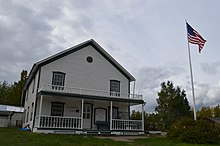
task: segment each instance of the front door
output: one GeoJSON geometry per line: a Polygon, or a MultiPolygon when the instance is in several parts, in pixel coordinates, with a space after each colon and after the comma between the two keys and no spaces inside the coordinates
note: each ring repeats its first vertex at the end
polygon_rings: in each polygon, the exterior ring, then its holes
{"type": "Polygon", "coordinates": [[[90,129],[93,127],[91,126],[92,120],[92,105],[90,104],[84,104],[83,111],[83,129],[90,129]]]}

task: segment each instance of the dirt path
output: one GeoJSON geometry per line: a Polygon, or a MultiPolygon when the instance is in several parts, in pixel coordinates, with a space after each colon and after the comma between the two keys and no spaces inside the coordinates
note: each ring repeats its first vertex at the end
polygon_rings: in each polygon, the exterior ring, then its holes
{"type": "Polygon", "coordinates": [[[146,136],[96,136],[96,138],[108,139],[108,138],[113,140],[118,141],[130,142],[134,140],[135,139],[143,139],[148,137],[146,136]]]}

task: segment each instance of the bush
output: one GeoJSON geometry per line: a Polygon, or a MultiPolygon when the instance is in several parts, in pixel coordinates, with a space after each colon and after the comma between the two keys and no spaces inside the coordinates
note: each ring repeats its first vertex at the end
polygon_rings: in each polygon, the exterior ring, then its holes
{"type": "Polygon", "coordinates": [[[193,143],[203,144],[207,143],[211,144],[215,144],[219,142],[219,137],[220,133],[219,126],[216,126],[204,120],[193,121],[195,120],[188,118],[183,118],[174,123],[171,127],[167,134],[168,137],[172,139],[176,139],[182,141],[182,142],[193,143]]]}

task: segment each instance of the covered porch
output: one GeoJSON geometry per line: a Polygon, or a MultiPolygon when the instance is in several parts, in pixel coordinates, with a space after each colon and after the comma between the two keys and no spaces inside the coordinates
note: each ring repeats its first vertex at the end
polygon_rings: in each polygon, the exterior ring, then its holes
{"type": "Polygon", "coordinates": [[[131,101],[114,99],[110,98],[106,100],[100,99],[96,97],[88,96],[90,97],[74,96],[45,94],[38,96],[37,105],[36,115],[34,119],[34,124],[33,128],[36,132],[40,131],[45,130],[55,133],[58,131],[68,131],[72,130],[73,131],[77,131],[77,133],[81,133],[91,131],[109,131],[110,133],[125,132],[144,132],[144,115],[142,114],[142,119],[138,120],[130,120],[130,107],[135,105],[139,105],[142,109],[142,113],[144,109],[144,103],[135,101],[131,101]],[[61,111],[62,115],[56,115],[59,110],[61,111]]]}

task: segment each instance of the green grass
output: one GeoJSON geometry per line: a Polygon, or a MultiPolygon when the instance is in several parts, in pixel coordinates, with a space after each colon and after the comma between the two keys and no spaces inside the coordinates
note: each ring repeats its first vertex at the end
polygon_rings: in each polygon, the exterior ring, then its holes
{"type": "Polygon", "coordinates": [[[175,141],[168,139],[164,137],[149,137],[151,138],[141,139],[134,140],[134,142],[132,144],[136,146],[218,146],[220,145],[204,144],[191,144],[175,141]]]}
{"type": "Polygon", "coordinates": [[[40,134],[23,131],[19,131],[18,129],[8,128],[0,128],[0,146],[218,146],[216,145],[203,145],[189,144],[172,141],[166,138],[156,137],[148,137],[145,139],[139,139],[135,140],[132,142],[124,142],[116,141],[109,139],[101,139],[90,136],[74,135],[44,134],[40,134]]]}

